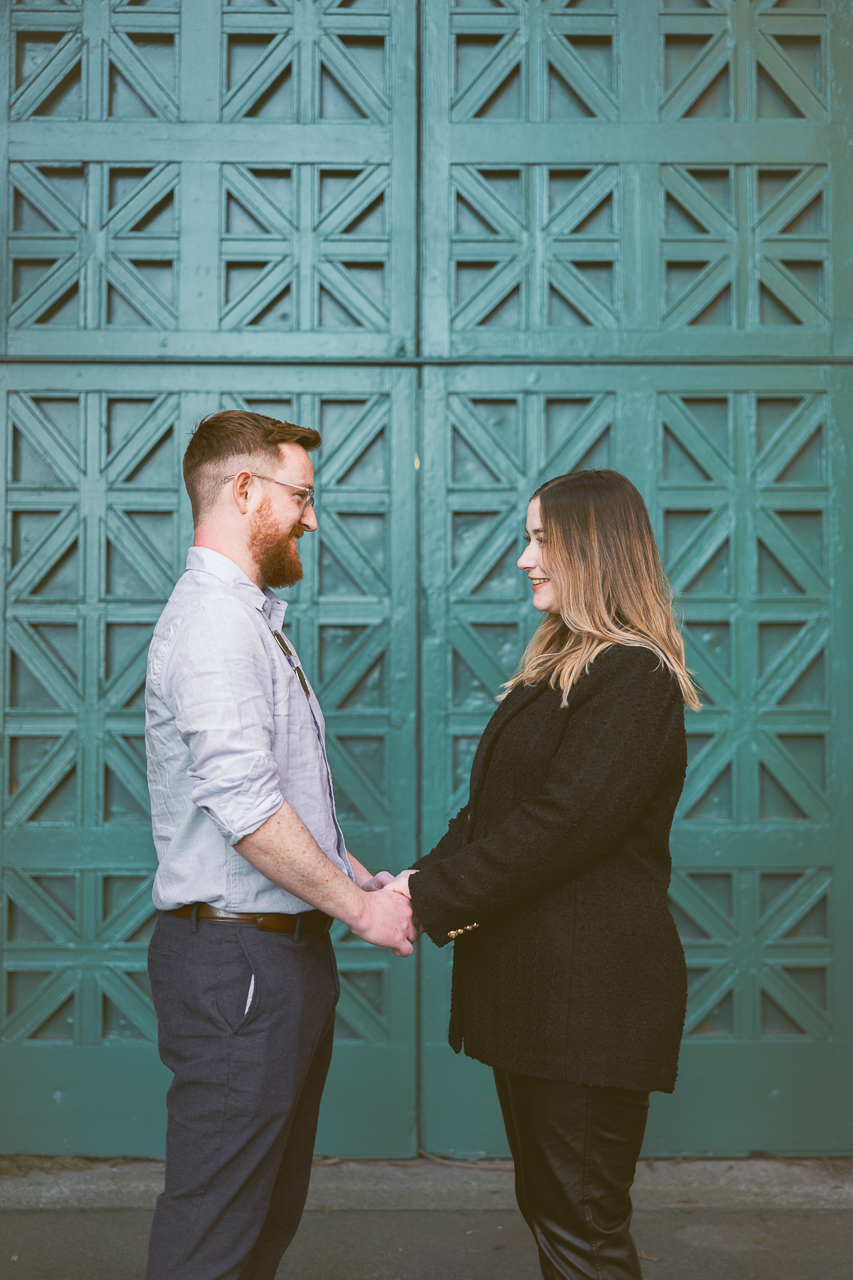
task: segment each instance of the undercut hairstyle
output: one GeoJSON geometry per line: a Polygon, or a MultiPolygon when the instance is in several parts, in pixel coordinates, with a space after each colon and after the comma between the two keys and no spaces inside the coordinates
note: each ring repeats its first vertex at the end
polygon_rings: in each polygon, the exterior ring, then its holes
{"type": "Polygon", "coordinates": [[[294,442],[310,453],[321,445],[321,436],[316,430],[271,418],[261,414],[239,410],[226,410],[206,416],[197,424],[183,458],[183,478],[191,502],[193,521],[196,526],[216,503],[225,476],[246,467],[255,467],[263,463],[280,466],[281,458],[278,445],[294,442]]]}
{"type": "Polygon", "coordinates": [[[561,690],[563,707],[575,682],[601,652],[615,644],[649,648],[678,681],[686,705],[696,711],[701,705],[686,665],[684,644],[673,613],[672,590],[662,566],[646,505],[631,480],[616,471],[600,469],[570,473],[547,481],[531,496],[540,500],[543,545],[542,562],[553,584],[560,612],[545,616],[523,655],[516,675],[505,685],[506,693],[519,684],[533,684],[545,680],[561,690]]]}

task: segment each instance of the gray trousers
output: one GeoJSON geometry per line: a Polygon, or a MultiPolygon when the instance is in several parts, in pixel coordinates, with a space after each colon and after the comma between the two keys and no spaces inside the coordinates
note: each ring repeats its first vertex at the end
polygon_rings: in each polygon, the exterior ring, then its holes
{"type": "Polygon", "coordinates": [[[149,973],[158,1021],[160,1058],[175,1075],[167,1096],[166,1191],[158,1198],[152,1226],[146,1280],[271,1280],[298,1226],[307,1194],[319,1108],[331,1056],[335,1006],[340,990],[330,937],[264,932],[251,923],[198,922],[160,913],[149,948],[149,973]]]}

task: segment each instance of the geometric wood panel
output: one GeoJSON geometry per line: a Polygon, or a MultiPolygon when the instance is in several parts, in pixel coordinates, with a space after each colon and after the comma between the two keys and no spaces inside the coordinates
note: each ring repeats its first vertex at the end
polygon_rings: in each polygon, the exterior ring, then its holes
{"type": "Polygon", "coordinates": [[[712,119],[736,122],[810,119],[823,122],[827,115],[827,14],[823,3],[790,3],[786,0],[744,5],[730,0],[703,0],[702,4],[662,5],[660,25],[663,42],[663,80],[660,98],[660,119],[712,119]]]}
{"type": "Polygon", "coordinates": [[[157,1031],[146,970],[148,941],[156,917],[151,900],[151,874],[130,875],[119,865],[113,872],[85,871],[36,874],[8,870],[3,877],[4,933],[3,1041],[11,1045],[29,1041],[83,1044],[146,1039],[156,1043],[157,1031]]]}
{"type": "Polygon", "coordinates": [[[455,210],[453,233],[454,286],[453,329],[573,329],[586,326],[611,329],[619,326],[621,282],[619,270],[618,207],[620,183],[618,166],[577,169],[524,166],[521,170],[459,165],[452,169],[455,210]]]}
{"type": "Polygon", "coordinates": [[[129,829],[127,839],[150,850],[142,716],[146,653],[154,623],[176,577],[183,554],[178,531],[180,440],[180,397],[174,394],[40,393],[28,389],[13,392],[8,398],[5,620],[7,633],[3,821],[8,842],[36,850],[45,828],[129,829]]]}
{"type": "MultiPolygon", "coordinates": [[[[852,1026],[849,992],[851,882],[838,850],[850,817],[843,780],[853,693],[839,640],[849,629],[838,549],[853,539],[832,486],[844,484],[849,378],[835,363],[853,360],[853,182],[849,160],[853,64],[842,14],[822,0],[422,0],[29,0],[8,7],[9,79],[0,227],[7,281],[0,340],[12,361],[6,418],[2,795],[5,881],[3,1018],[29,1085],[32,1062],[105,1063],[126,1040],[126,1060],[152,1054],[129,904],[154,863],[139,739],[146,639],[182,562],[191,524],[177,466],[191,421],[221,406],[246,405],[319,428],[318,534],[302,542],[306,576],[289,594],[288,628],[324,706],[342,827],[366,865],[404,866],[434,841],[464,795],[472,753],[498,692],[537,621],[514,563],[528,495],[543,477],[579,466],[612,466],[629,474],[646,496],[681,609],[704,709],[687,717],[691,768],[673,832],[673,902],[692,978],[684,1060],[709,1063],[679,1115],[702,1116],[695,1149],[714,1150],[731,1099],[712,1096],[722,1055],[760,1053],[776,1072],[788,1056],[848,1053],[852,1026]]],[[[343,985],[336,1056],[321,1120],[322,1151],[401,1156],[415,1151],[413,969],[335,928],[343,985]],[[384,1125],[353,1112],[349,1098],[382,1082],[384,1125]]],[[[421,948],[423,1145],[456,1154],[504,1150],[489,1075],[445,1046],[448,955],[421,948]]],[[[96,1068],[62,1143],[103,1153],[153,1150],[100,1106],[114,1083],[96,1068]]],[[[781,1104],[750,1145],[800,1150],[803,1133],[781,1104]]],[[[837,1102],[827,1100],[827,1127],[809,1150],[838,1148],[837,1102]]],[[[26,1132],[48,1135],[36,1082],[26,1132]]],[[[160,1122],[158,1086],[151,1075],[150,1133],[160,1122]]],[[[46,1096],[65,1099],[65,1065],[46,1096]]],[[[685,1149],[672,1128],[661,1150],[685,1149]]]]}
{"type": "Polygon", "coordinates": [[[395,5],[393,12],[344,0],[237,6],[217,0],[175,0],[155,6],[84,0],[74,5],[12,10],[13,45],[7,249],[9,340],[19,355],[204,356],[400,357],[414,352],[416,273],[414,9],[395,5]]]}
{"type": "MultiPolygon", "coordinates": [[[[823,372],[772,369],[526,366],[521,375],[509,363],[424,371],[424,416],[433,428],[424,434],[422,523],[423,635],[424,847],[431,847],[466,799],[472,758],[502,684],[512,673],[538,618],[530,607],[524,576],[515,568],[529,496],[548,476],[591,467],[612,467],[629,475],[646,496],[683,625],[689,665],[699,686],[702,710],[687,715],[689,767],[672,837],[671,908],[685,948],[690,992],[684,1041],[711,1055],[717,1045],[813,1046],[834,1043],[849,1018],[849,989],[834,976],[846,944],[835,923],[849,902],[838,847],[838,764],[832,714],[839,671],[829,648],[835,577],[834,431],[823,372]]],[[[451,957],[424,952],[424,1027],[425,1135],[434,1148],[457,1151],[501,1150],[500,1129],[471,1111],[487,1084],[472,1065],[460,1085],[465,1101],[452,1123],[439,1110],[439,1097],[453,1079],[454,1067],[444,1043],[451,957]]]]}
{"type": "Polygon", "coordinates": [[[156,1041],[156,1027],[147,989],[146,945],[154,920],[149,866],[153,860],[143,730],[145,662],[152,629],[183,558],[179,481],[181,396],[173,393],[38,391],[25,381],[7,397],[5,617],[2,816],[3,828],[3,1040],[8,1043],[92,1045],[117,1041],[156,1041]]]}
{"type": "Polygon", "coordinates": [[[826,328],[830,317],[828,265],[828,200],[826,167],[817,165],[803,168],[738,166],[693,168],[665,165],[660,173],[665,194],[663,323],[668,327],[695,325],[757,329],[826,328]]]}
{"type": "Polygon", "coordinates": [[[829,632],[829,487],[826,403],[824,395],[723,395],[713,393],[660,397],[659,492],[665,567],[680,598],[689,662],[700,686],[704,709],[687,719],[692,768],[679,811],[684,823],[756,824],[827,823],[831,817],[828,764],[831,693],[826,649],[829,632]]]}
{"type": "Polygon", "coordinates": [[[825,869],[813,868],[803,872],[744,869],[729,871],[714,868],[674,872],[671,890],[672,907],[687,957],[689,998],[685,1034],[690,1039],[814,1041],[829,1039],[833,1028],[830,1018],[832,975],[828,899],[832,876],[825,869]]]}
{"type": "MultiPolygon", "coordinates": [[[[153,625],[183,565],[190,526],[178,465],[193,421],[215,408],[243,408],[303,422],[322,431],[325,446],[316,462],[320,534],[301,543],[306,578],[289,593],[288,629],[323,704],[337,807],[350,847],[372,867],[399,868],[414,861],[416,824],[414,558],[414,380],[410,371],[293,371],[287,380],[258,368],[226,378],[185,367],[121,372],[104,365],[65,376],[61,369],[20,367],[7,396],[5,599],[3,833],[3,1036],[7,1054],[157,1041],[145,976],[145,947],[153,920],[150,893],[152,851],[143,737],[143,691],[147,650],[153,625]]],[[[380,1154],[388,1143],[403,1155],[412,1148],[414,1115],[414,971],[337,926],[332,931],[341,970],[337,1072],[385,1078],[392,1111],[380,1134],[341,1113],[345,1090],[331,1083],[319,1139],[328,1148],[380,1154]]]]}
{"type": "Polygon", "coordinates": [[[386,202],[389,198],[389,170],[387,165],[352,168],[305,165],[270,170],[230,164],[223,167],[222,310],[222,329],[324,330],[334,332],[363,329],[388,333],[389,319],[387,294],[388,232],[386,202]]]}
{"type": "Polygon", "coordinates": [[[180,27],[179,5],[167,2],[149,6],[151,12],[142,12],[129,0],[101,5],[77,3],[21,5],[12,10],[13,51],[10,114],[11,120],[111,120],[116,121],[177,120],[179,111],[177,57],[180,27]]]}
{"type": "Polygon", "coordinates": [[[178,165],[143,166],[91,164],[38,165],[17,163],[10,168],[12,229],[10,239],[11,305],[8,324],[13,328],[47,327],[51,329],[174,329],[177,324],[177,270],[180,247],[175,214],[180,195],[178,165]]]}
{"type": "Polygon", "coordinates": [[[736,356],[740,345],[733,330],[751,329],[754,353],[818,356],[831,350],[826,338],[836,304],[832,262],[844,263],[831,236],[830,187],[843,185],[844,156],[832,121],[829,17],[824,5],[693,0],[681,6],[665,0],[555,0],[545,5],[494,3],[458,6],[435,0],[427,6],[424,165],[432,180],[424,190],[425,280],[424,343],[433,356],[556,358],[736,356]]]}

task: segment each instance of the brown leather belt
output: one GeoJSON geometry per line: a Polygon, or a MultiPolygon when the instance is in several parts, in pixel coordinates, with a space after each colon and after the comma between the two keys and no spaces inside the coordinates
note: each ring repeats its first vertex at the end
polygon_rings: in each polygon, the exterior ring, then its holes
{"type": "Polygon", "coordinates": [[[255,924],[260,930],[287,933],[295,933],[299,921],[300,933],[323,934],[328,933],[333,918],[318,910],[310,910],[296,914],[274,913],[228,913],[205,903],[195,903],[182,906],[165,913],[191,919],[195,911],[197,920],[245,923],[255,924]]]}

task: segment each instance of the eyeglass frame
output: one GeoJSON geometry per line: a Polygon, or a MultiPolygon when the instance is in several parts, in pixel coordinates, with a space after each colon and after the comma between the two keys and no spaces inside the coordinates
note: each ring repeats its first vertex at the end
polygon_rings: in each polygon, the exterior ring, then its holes
{"type": "MultiPolygon", "coordinates": [[[[309,506],[314,507],[315,491],[314,487],[300,486],[296,486],[289,482],[283,482],[271,477],[264,476],[257,473],[249,473],[253,478],[257,478],[268,481],[298,492],[307,495],[301,508],[299,516],[300,520],[309,506]]],[[[239,473],[235,473],[222,479],[223,484],[233,481],[239,473]]]]}

